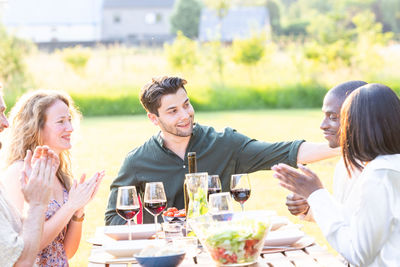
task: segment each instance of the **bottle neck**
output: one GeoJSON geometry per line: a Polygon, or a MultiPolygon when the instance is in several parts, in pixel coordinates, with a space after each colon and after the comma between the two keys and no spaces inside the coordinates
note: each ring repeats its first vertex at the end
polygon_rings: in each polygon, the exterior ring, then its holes
{"type": "Polygon", "coordinates": [[[196,173],[197,171],[196,153],[197,152],[188,152],[187,157],[188,155],[188,173],[196,173]]]}

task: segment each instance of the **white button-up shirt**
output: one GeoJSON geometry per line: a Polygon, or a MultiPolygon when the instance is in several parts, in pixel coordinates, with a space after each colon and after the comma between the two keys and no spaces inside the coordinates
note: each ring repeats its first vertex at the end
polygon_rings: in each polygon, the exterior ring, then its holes
{"type": "Polygon", "coordinates": [[[339,201],[333,198],[326,189],[321,189],[314,192],[307,199],[312,211],[315,220],[322,230],[329,243],[335,249],[353,265],[377,267],[388,266],[400,266],[400,154],[379,156],[368,164],[357,179],[351,185],[351,191],[345,194],[346,198],[339,201]]]}

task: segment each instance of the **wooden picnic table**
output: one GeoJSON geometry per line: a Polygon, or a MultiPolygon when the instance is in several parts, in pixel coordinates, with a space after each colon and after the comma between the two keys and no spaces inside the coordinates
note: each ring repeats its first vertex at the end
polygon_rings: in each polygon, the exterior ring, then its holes
{"type": "MultiPolygon", "coordinates": [[[[259,267],[257,266],[280,267],[346,267],[347,265],[342,262],[339,258],[329,253],[328,251],[317,244],[312,245],[301,249],[262,254],[259,258],[257,263],[250,266],[259,267]]],[[[134,267],[139,266],[134,259],[118,261],[118,259],[109,259],[97,257],[105,253],[101,246],[97,246],[93,245],[91,253],[93,253],[89,259],[88,267],[93,267],[115,267],[119,266],[123,267],[130,266],[134,267]]],[[[184,267],[194,266],[201,267],[208,267],[215,266],[215,264],[207,252],[204,251],[197,256],[198,264],[194,264],[193,260],[187,257],[184,260],[179,266],[184,267]]]]}

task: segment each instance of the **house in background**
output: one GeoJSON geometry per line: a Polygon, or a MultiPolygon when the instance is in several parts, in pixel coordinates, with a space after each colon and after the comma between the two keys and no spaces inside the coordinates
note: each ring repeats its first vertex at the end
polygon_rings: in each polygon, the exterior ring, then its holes
{"type": "Polygon", "coordinates": [[[104,0],[103,8],[101,34],[101,39],[106,42],[115,41],[131,44],[161,44],[174,38],[170,31],[170,17],[172,13],[174,5],[174,0],[104,0]]]}
{"type": "Polygon", "coordinates": [[[199,31],[199,40],[203,42],[212,41],[218,39],[224,42],[232,42],[235,38],[242,39],[249,38],[253,32],[259,32],[264,30],[268,31],[270,26],[269,21],[269,14],[266,7],[258,6],[237,6],[230,9],[225,17],[220,21],[215,11],[207,8],[203,8],[200,20],[199,31]]]}
{"type": "MultiPolygon", "coordinates": [[[[172,41],[174,36],[171,32],[170,20],[174,7],[175,0],[43,0],[0,0],[0,18],[8,31],[22,38],[30,39],[41,48],[53,49],[80,44],[85,45],[94,45],[98,43],[121,43],[139,45],[160,45],[167,41],[172,41]]],[[[224,42],[231,42],[236,38],[249,38],[253,31],[269,30],[269,16],[268,11],[265,7],[257,6],[239,6],[231,8],[225,17],[220,21],[214,10],[203,8],[199,26],[199,40],[204,42],[214,40],[220,35],[219,39],[224,42]]]]}
{"type": "Polygon", "coordinates": [[[66,1],[62,0],[9,0],[3,12],[3,23],[9,32],[13,33],[19,37],[31,40],[39,45],[59,46],[75,44],[91,44],[100,41],[100,29],[102,0],[70,0],[66,1]]]}
{"type": "Polygon", "coordinates": [[[9,0],[0,0],[0,18],[4,17],[3,16],[4,10],[6,5],[8,1],[9,0]]]}

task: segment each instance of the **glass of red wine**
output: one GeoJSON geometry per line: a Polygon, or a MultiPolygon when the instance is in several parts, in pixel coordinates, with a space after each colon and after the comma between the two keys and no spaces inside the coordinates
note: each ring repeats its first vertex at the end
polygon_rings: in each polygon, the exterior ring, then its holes
{"type": "Polygon", "coordinates": [[[233,174],[231,177],[230,191],[234,200],[240,203],[242,211],[244,211],[244,202],[245,202],[249,199],[251,191],[249,175],[247,173],[245,174],[233,174]]]}
{"type": "Polygon", "coordinates": [[[209,199],[210,194],[219,193],[222,191],[221,182],[218,175],[208,175],[208,193],[207,197],[208,201],[209,199]]]}
{"type": "Polygon", "coordinates": [[[127,221],[128,225],[129,233],[129,240],[131,240],[132,239],[131,234],[132,234],[131,229],[131,222],[135,216],[136,216],[140,209],[140,206],[136,188],[135,186],[124,186],[118,188],[116,211],[119,215],[120,216],[127,221]]]}
{"type": "Polygon", "coordinates": [[[158,240],[157,229],[157,218],[160,213],[165,209],[167,205],[167,201],[164,189],[163,183],[161,182],[152,182],[150,183],[146,183],[146,185],[144,197],[144,204],[145,208],[148,212],[154,216],[155,229],[156,233],[156,237],[158,240]]]}

